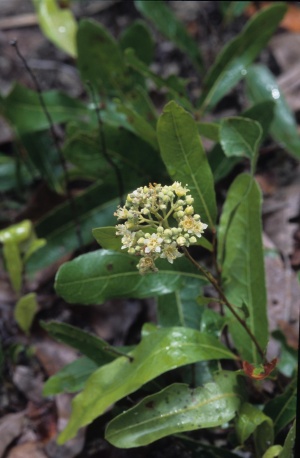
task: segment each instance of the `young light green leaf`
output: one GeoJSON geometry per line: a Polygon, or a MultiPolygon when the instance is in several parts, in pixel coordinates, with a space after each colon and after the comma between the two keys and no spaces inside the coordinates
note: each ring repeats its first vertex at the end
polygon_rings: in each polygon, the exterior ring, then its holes
{"type": "Polygon", "coordinates": [[[33,3],[37,12],[39,24],[46,37],[58,47],[73,57],[76,57],[77,53],[76,48],[75,37],[77,30],[77,23],[70,9],[63,9],[59,7],[56,0],[33,0],[33,3]]]}
{"type": "Polygon", "coordinates": [[[264,409],[264,413],[273,419],[275,432],[276,435],[287,425],[294,419],[296,414],[297,398],[297,380],[295,377],[287,387],[283,394],[277,396],[266,404],[264,409]]]}
{"type": "Polygon", "coordinates": [[[195,66],[199,71],[203,71],[203,63],[201,54],[198,46],[191,36],[187,32],[186,28],[175,16],[170,8],[166,5],[164,1],[158,0],[152,2],[141,0],[135,0],[135,5],[139,12],[148,19],[153,22],[154,26],[164,35],[173,42],[183,51],[189,56],[195,66]]]}
{"type": "Polygon", "coordinates": [[[217,211],[215,194],[213,182],[213,177],[208,163],[207,158],[199,137],[197,125],[189,113],[172,101],[165,106],[163,112],[158,121],[157,134],[162,158],[172,179],[187,185],[194,199],[194,204],[195,212],[200,214],[203,221],[208,224],[213,229],[214,227],[217,211]]]}
{"type": "Polygon", "coordinates": [[[77,64],[83,82],[88,82],[102,94],[108,93],[115,94],[119,91],[124,83],[125,77],[124,73],[125,69],[122,53],[117,43],[111,34],[98,22],[88,19],[82,19],[79,24],[77,38],[78,59],[77,64]]]}
{"type": "Polygon", "coordinates": [[[262,129],[259,123],[253,120],[242,117],[229,117],[222,120],[220,130],[220,142],[224,152],[227,157],[237,156],[240,157],[247,157],[251,162],[252,175],[254,173],[258,155],[258,148],[262,134],[262,129]]]}
{"type": "Polygon", "coordinates": [[[246,80],[248,93],[250,97],[254,102],[271,101],[275,102],[275,111],[274,118],[270,130],[271,135],[291,153],[299,159],[300,155],[300,138],[297,127],[297,123],[278,86],[275,78],[267,68],[261,65],[254,65],[248,69],[246,80]]]}
{"type": "Polygon", "coordinates": [[[218,56],[214,64],[211,68],[204,81],[204,89],[200,101],[202,111],[210,109],[228,92],[246,75],[248,66],[252,63],[261,50],[265,47],[267,43],[277,28],[286,11],[286,5],[282,3],[278,3],[264,9],[256,14],[246,25],[240,34],[234,38],[226,45],[218,56]]]}
{"type": "MultiPolygon", "coordinates": [[[[38,93],[32,90],[26,88],[16,83],[8,95],[0,101],[0,110],[5,118],[12,124],[19,134],[24,134],[47,129],[50,127],[49,122],[41,104],[39,98],[38,93]]],[[[63,123],[67,121],[80,119],[89,115],[88,111],[82,103],[78,100],[73,99],[66,95],[58,91],[47,91],[42,94],[43,99],[53,123],[63,123]]]]}
{"type": "Polygon", "coordinates": [[[168,326],[179,326],[188,327],[196,329],[199,329],[202,312],[202,310],[199,306],[196,299],[205,283],[198,280],[198,279],[186,279],[184,287],[179,290],[169,294],[157,297],[157,312],[159,325],[167,327],[168,326]]]}
{"type": "MultiPolygon", "coordinates": [[[[132,358],[131,362],[127,357],[121,357],[95,371],[88,380],[82,393],[76,396],[72,404],[73,409],[70,420],[65,430],[60,435],[58,441],[61,445],[74,436],[79,428],[88,424],[105,411],[110,405],[140,388],[144,384],[163,373],[184,365],[199,361],[234,358],[236,357],[229,351],[216,339],[201,333],[196,330],[179,327],[158,329],[146,335],[133,351],[127,354],[132,358]]],[[[230,397],[234,397],[232,393],[230,397]]]]}
{"type": "Polygon", "coordinates": [[[28,335],[31,326],[35,315],[38,310],[37,298],[35,293],[29,293],[20,298],[17,302],[14,311],[14,317],[17,323],[22,330],[28,335]]]}
{"type": "Polygon", "coordinates": [[[134,407],[115,418],[108,424],[105,436],[108,441],[116,447],[125,448],[144,446],[168,435],[204,428],[219,426],[231,420],[238,409],[241,401],[241,393],[238,386],[236,374],[224,371],[216,375],[214,379],[203,386],[191,390],[188,385],[176,383],[153,395],[147,397],[134,407]]]}
{"type": "Polygon", "coordinates": [[[43,390],[43,396],[51,396],[62,393],[73,393],[83,389],[84,385],[86,381],[98,367],[96,363],[90,359],[86,357],[82,357],[78,359],[67,365],[54,375],[49,378],[44,385],[43,390]]]}
{"type": "Polygon", "coordinates": [[[135,256],[114,251],[104,250],[100,250],[82,255],[73,260],[62,265],[56,275],[55,286],[57,293],[70,303],[78,303],[86,305],[91,304],[100,304],[109,299],[119,297],[128,297],[141,298],[166,294],[174,291],[180,288],[183,284],[185,278],[200,278],[192,265],[184,258],[179,258],[173,265],[162,259],[157,261],[158,272],[142,276],[139,272],[136,266],[138,260],[135,256]]]}
{"type": "Polygon", "coordinates": [[[110,346],[106,341],[88,332],[68,324],[52,321],[47,323],[42,321],[41,326],[55,339],[80,351],[84,355],[93,361],[99,366],[100,365],[106,364],[114,359],[115,357],[109,350],[110,346]]]}
{"type": "MultiPolygon", "coordinates": [[[[267,449],[263,455],[262,458],[275,458],[280,456],[280,452],[282,451],[282,446],[280,445],[273,445],[267,449]]],[[[290,454],[289,457],[290,458],[290,454]]]]}
{"type": "Polygon", "coordinates": [[[19,247],[15,240],[9,238],[4,241],[3,246],[3,255],[5,260],[6,268],[8,272],[11,284],[15,292],[20,292],[22,284],[22,280],[23,264],[19,247]]]}
{"type": "Polygon", "coordinates": [[[242,405],[238,413],[235,424],[235,428],[238,439],[242,445],[258,427],[260,425],[265,422],[267,422],[269,426],[269,433],[267,438],[266,435],[263,439],[270,440],[269,446],[273,443],[274,436],[273,423],[270,417],[265,414],[259,409],[253,405],[246,402],[242,404],[242,405]]]}
{"type": "MultiPolygon", "coordinates": [[[[219,229],[218,260],[222,268],[222,279],[225,295],[234,306],[240,310],[241,316],[246,322],[263,350],[265,349],[268,341],[268,326],[266,308],[266,293],[264,263],[262,243],[261,208],[261,193],[254,179],[250,175],[242,174],[237,177],[229,189],[221,217],[219,229]],[[246,307],[248,311],[248,318],[242,310],[246,307]]],[[[234,342],[242,358],[252,363],[261,363],[261,358],[256,347],[240,323],[233,317],[230,327],[234,342]]]]}

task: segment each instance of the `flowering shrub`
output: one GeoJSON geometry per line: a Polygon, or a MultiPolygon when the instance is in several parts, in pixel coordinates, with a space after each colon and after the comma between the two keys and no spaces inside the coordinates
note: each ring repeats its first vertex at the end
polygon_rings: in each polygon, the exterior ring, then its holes
{"type": "Polygon", "coordinates": [[[175,182],[170,186],[163,186],[159,184],[149,184],[149,187],[141,187],[129,194],[124,207],[119,207],[115,214],[119,220],[126,220],[124,224],[118,224],[116,234],[122,236],[122,249],[127,249],[128,253],[143,256],[137,265],[141,274],[151,271],[157,271],[154,261],[158,258],[165,258],[172,264],[175,259],[183,255],[177,248],[194,244],[208,226],[201,222],[199,214],[194,214],[193,204],[194,200],[189,193],[189,188],[182,186],[180,182],[175,182]]]}

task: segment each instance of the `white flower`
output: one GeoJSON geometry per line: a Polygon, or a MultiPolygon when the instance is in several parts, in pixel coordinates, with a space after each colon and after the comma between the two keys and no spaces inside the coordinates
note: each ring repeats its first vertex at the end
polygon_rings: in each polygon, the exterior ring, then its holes
{"type": "Polygon", "coordinates": [[[173,242],[164,246],[163,251],[160,256],[162,258],[166,258],[172,265],[173,263],[173,261],[177,258],[183,256],[183,254],[178,251],[177,246],[175,242],[173,242]]]}
{"type": "Polygon", "coordinates": [[[161,245],[163,241],[163,238],[154,233],[149,236],[151,237],[145,238],[145,250],[144,248],[145,253],[150,254],[148,253],[154,252],[158,253],[161,252],[161,245]]]}
{"type": "Polygon", "coordinates": [[[128,230],[124,234],[122,238],[122,249],[129,248],[133,247],[135,240],[135,233],[128,230]]]}
{"type": "Polygon", "coordinates": [[[181,183],[177,182],[175,182],[171,185],[171,189],[175,192],[176,196],[181,197],[185,196],[188,191],[189,191],[188,188],[182,186],[181,183]]]}
{"type": "Polygon", "coordinates": [[[184,218],[180,221],[179,225],[187,233],[196,235],[197,237],[201,237],[201,235],[207,227],[208,226],[200,221],[196,221],[193,216],[184,216],[184,218]]]}

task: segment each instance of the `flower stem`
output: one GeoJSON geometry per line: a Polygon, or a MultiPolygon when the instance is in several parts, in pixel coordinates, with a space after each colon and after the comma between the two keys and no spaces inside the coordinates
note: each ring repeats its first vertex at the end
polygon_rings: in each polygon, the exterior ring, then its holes
{"type": "Polygon", "coordinates": [[[190,254],[186,247],[181,247],[185,255],[190,261],[207,279],[213,286],[218,293],[220,298],[227,307],[238,321],[243,327],[253,342],[264,363],[268,362],[267,361],[265,355],[261,347],[256,338],[248,326],[244,319],[240,317],[238,313],[235,310],[233,305],[229,302],[218,283],[211,273],[204,268],[199,264],[196,261],[190,254]]]}

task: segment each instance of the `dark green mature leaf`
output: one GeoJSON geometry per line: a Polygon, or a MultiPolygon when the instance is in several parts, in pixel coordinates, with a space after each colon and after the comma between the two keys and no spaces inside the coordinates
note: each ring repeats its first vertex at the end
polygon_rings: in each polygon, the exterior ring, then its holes
{"type": "Polygon", "coordinates": [[[63,297],[67,302],[74,303],[80,303],[85,305],[92,304],[100,304],[108,299],[118,297],[130,297],[141,298],[165,294],[172,292],[180,288],[184,283],[185,278],[200,278],[195,269],[185,258],[181,258],[173,265],[164,260],[158,260],[156,263],[160,271],[142,276],[136,267],[138,260],[135,256],[108,250],[100,250],[83,255],[61,266],[57,274],[55,285],[57,293],[63,297]]]}
{"type": "Polygon", "coordinates": [[[269,426],[268,430],[268,434],[264,436],[264,440],[270,441],[269,445],[273,444],[274,436],[273,423],[270,417],[269,417],[259,409],[253,405],[246,402],[242,404],[242,405],[238,413],[235,424],[236,433],[240,444],[244,444],[244,443],[254,432],[262,423],[266,422],[269,426]]]}
{"type": "Polygon", "coordinates": [[[157,133],[162,158],[173,181],[180,181],[183,185],[187,184],[194,199],[194,204],[195,212],[200,214],[203,221],[213,228],[215,223],[216,215],[217,211],[216,206],[216,201],[212,175],[205,152],[201,143],[197,126],[190,114],[174,102],[170,102],[165,107],[163,113],[158,120],[157,133]]]}
{"type": "MultiPolygon", "coordinates": [[[[19,134],[23,134],[47,129],[50,127],[49,122],[43,109],[40,102],[38,93],[22,86],[16,83],[8,96],[0,100],[0,113],[12,124],[19,134]]],[[[77,120],[81,118],[89,116],[88,112],[84,105],[80,101],[73,99],[66,95],[58,91],[49,91],[42,93],[43,100],[51,117],[52,123],[63,123],[72,120],[77,120]]]]}
{"type": "Polygon", "coordinates": [[[104,412],[110,405],[140,388],[142,386],[159,375],[176,368],[193,362],[226,358],[231,360],[235,356],[230,352],[216,339],[191,329],[179,327],[157,329],[143,337],[141,342],[128,355],[134,360],[130,361],[125,357],[121,357],[97,370],[88,380],[82,393],[76,396],[72,404],[73,409],[70,420],[66,428],[57,439],[60,444],[65,442],[75,435],[79,428],[88,424],[104,412]]]}
{"type": "Polygon", "coordinates": [[[200,322],[202,314],[202,309],[198,304],[196,299],[202,292],[202,288],[205,282],[202,282],[197,279],[187,279],[183,288],[174,292],[157,298],[157,307],[158,323],[162,326],[179,326],[188,327],[196,329],[199,329],[200,322]]]}
{"type": "Polygon", "coordinates": [[[90,359],[85,357],[82,357],[65,366],[57,373],[49,378],[44,385],[43,390],[43,396],[51,396],[62,393],[73,393],[83,389],[84,385],[86,381],[90,376],[98,367],[96,363],[90,359]]]}
{"type": "Polygon", "coordinates": [[[220,133],[220,143],[226,156],[228,157],[237,156],[247,157],[251,162],[252,175],[254,173],[258,155],[258,148],[262,134],[262,129],[259,123],[253,120],[242,117],[230,117],[225,119],[221,122],[220,133]]]}
{"type": "MultiPolygon", "coordinates": [[[[60,259],[67,254],[78,248],[78,240],[76,232],[76,225],[74,219],[74,214],[69,203],[65,203],[55,208],[36,224],[35,230],[38,237],[47,238],[47,244],[36,253],[33,254],[26,265],[26,271],[30,274],[48,266],[52,263],[60,259]]],[[[110,225],[115,223],[115,218],[113,214],[119,202],[116,197],[117,189],[113,181],[115,177],[111,177],[107,185],[96,183],[80,195],[74,199],[79,222],[79,226],[82,236],[84,245],[93,242],[92,229],[93,227],[110,225]]]]}
{"type": "Polygon", "coordinates": [[[135,0],[135,5],[139,12],[148,19],[153,22],[154,26],[164,35],[173,42],[183,51],[189,56],[195,66],[199,71],[203,71],[203,63],[201,54],[197,44],[187,32],[186,28],[175,16],[171,10],[164,1],[158,0],[153,1],[135,0]]]}
{"type": "Polygon", "coordinates": [[[108,424],[105,435],[106,439],[116,447],[125,448],[144,446],[168,435],[199,429],[219,426],[231,420],[238,409],[241,401],[241,394],[237,382],[236,374],[231,372],[219,372],[214,379],[203,386],[191,390],[188,385],[176,383],[153,395],[147,397],[134,407],[115,418],[108,424]]]}
{"type": "Polygon", "coordinates": [[[200,102],[202,111],[210,109],[246,75],[248,66],[252,63],[261,50],[264,48],[278,26],[286,11],[286,5],[283,3],[278,3],[264,9],[253,17],[246,25],[242,32],[228,43],[219,54],[214,64],[211,68],[204,81],[204,87],[200,102]]]}
{"type": "Polygon", "coordinates": [[[7,191],[12,189],[19,190],[22,186],[30,184],[33,180],[37,172],[33,170],[32,175],[25,165],[18,160],[0,153],[0,191],[7,191]]]}
{"type": "MultiPolygon", "coordinates": [[[[268,327],[266,309],[266,292],[262,240],[261,211],[261,193],[254,179],[250,175],[242,174],[237,177],[229,189],[220,222],[219,233],[218,259],[222,269],[222,280],[225,294],[230,302],[239,309],[242,317],[246,322],[263,350],[265,349],[268,341],[268,327]],[[244,308],[246,308],[249,316],[245,318],[244,308]]],[[[230,331],[234,339],[235,344],[242,358],[252,363],[261,363],[261,358],[254,344],[240,323],[232,317],[232,321],[230,325],[230,331]]],[[[228,311],[229,316],[232,314],[228,311]]]]}
{"type": "Polygon", "coordinates": [[[266,100],[261,102],[256,103],[241,114],[242,117],[248,118],[258,122],[262,129],[261,143],[264,140],[269,132],[274,117],[275,109],[275,104],[273,100],[266,100]]]}
{"type": "Polygon", "coordinates": [[[276,330],[271,333],[273,337],[280,342],[281,347],[280,352],[280,356],[279,361],[276,367],[281,373],[290,378],[296,372],[298,363],[298,351],[288,345],[287,341],[287,337],[280,330],[276,330]]]}
{"type": "Polygon", "coordinates": [[[296,436],[296,422],[295,420],[287,436],[282,449],[279,455],[279,458],[289,458],[293,456],[293,452],[295,444],[296,436]]]}
{"type": "Polygon", "coordinates": [[[120,38],[119,42],[120,46],[124,51],[128,48],[132,48],[135,52],[137,57],[144,63],[148,65],[152,62],[154,55],[154,42],[151,35],[150,31],[145,22],[141,20],[136,20],[125,29],[120,38]]]}
{"type": "Polygon", "coordinates": [[[82,19],[79,24],[77,36],[77,41],[78,59],[77,64],[83,82],[88,82],[98,90],[100,94],[112,93],[116,93],[120,90],[124,83],[125,77],[125,68],[122,53],[117,43],[110,33],[98,22],[88,19],[82,19]]]}
{"type": "Polygon", "coordinates": [[[114,226],[107,226],[109,227],[104,227],[94,228],[92,231],[94,237],[101,247],[105,249],[110,250],[119,251],[124,253],[124,249],[123,251],[121,247],[122,246],[121,237],[116,235],[116,227],[114,226]]]}
{"type": "Polygon", "coordinates": [[[42,326],[53,338],[78,350],[84,355],[93,361],[98,365],[102,365],[112,361],[115,357],[109,350],[110,346],[106,341],[90,333],[68,324],[52,321],[48,322],[41,322],[42,326]]]}
{"type": "Polygon", "coordinates": [[[273,419],[274,424],[275,434],[276,435],[287,425],[294,419],[296,414],[297,400],[297,380],[295,377],[288,386],[283,394],[276,397],[267,403],[264,409],[264,413],[273,419]]]}
{"type": "Polygon", "coordinates": [[[207,122],[201,122],[197,123],[199,134],[213,141],[218,142],[219,142],[220,137],[220,128],[219,124],[215,123],[207,122]]]}
{"type": "Polygon", "coordinates": [[[256,65],[248,68],[246,79],[247,89],[250,97],[254,102],[271,101],[275,102],[275,111],[274,118],[270,130],[271,135],[280,143],[292,154],[298,158],[300,157],[300,137],[297,128],[297,123],[278,86],[275,78],[267,68],[261,65],[256,65]]]}

